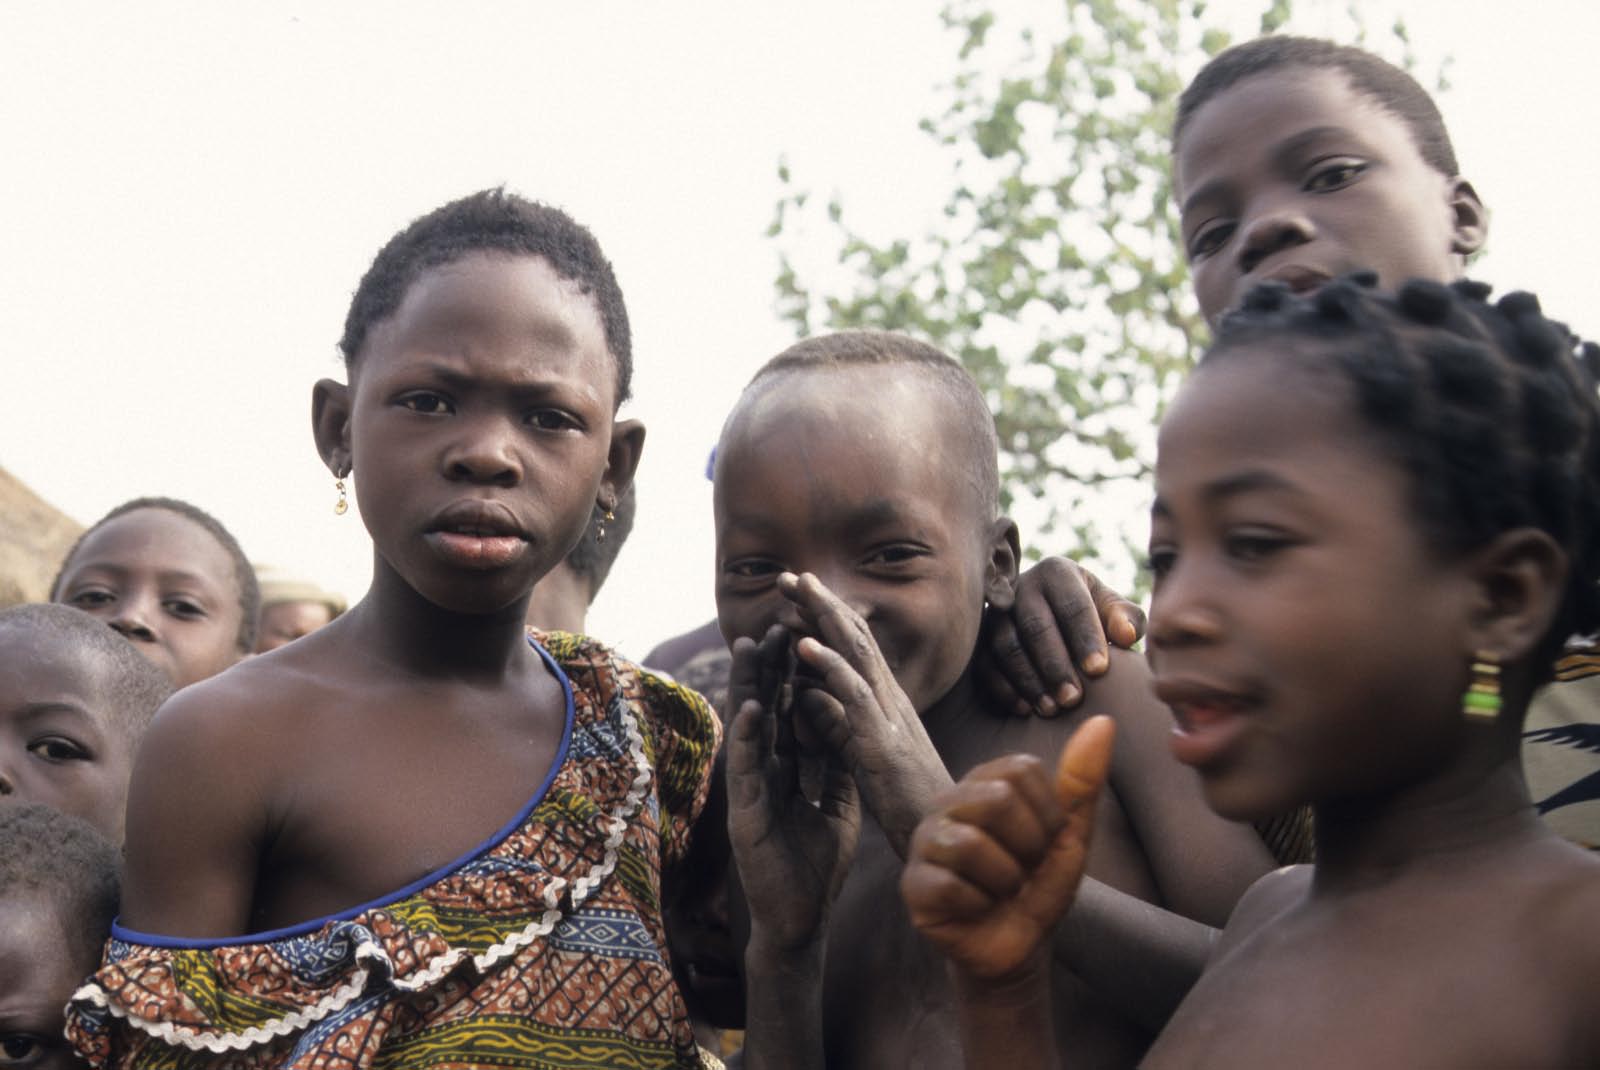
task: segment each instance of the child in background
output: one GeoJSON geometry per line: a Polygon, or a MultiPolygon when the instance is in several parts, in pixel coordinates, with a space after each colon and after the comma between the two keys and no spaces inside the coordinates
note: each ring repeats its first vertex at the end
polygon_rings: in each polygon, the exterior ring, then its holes
{"type": "Polygon", "coordinates": [[[0,807],[0,1066],[41,1070],[64,1070],[86,1066],[74,1055],[63,1034],[63,1011],[74,990],[94,968],[117,906],[117,852],[85,822],[40,803],[9,803],[0,807]]]}
{"type": "Polygon", "coordinates": [[[324,590],[308,580],[295,577],[268,566],[257,566],[255,570],[261,591],[261,611],[254,652],[264,653],[289,643],[329,623],[347,609],[344,598],[332,592],[324,590]]]}
{"type": "Polygon", "coordinates": [[[114,845],[122,845],[129,778],[137,745],[156,710],[174,689],[167,677],[130,644],[85,613],[60,605],[34,604],[0,610],[0,794],[10,801],[43,803],[84,820],[114,845]]]}
{"type": "MultiPolygon", "coordinates": [[[[1200,772],[1208,802],[1222,815],[1245,820],[1308,804],[1316,810],[1318,861],[1262,879],[1238,906],[1202,977],[1149,1054],[1148,1067],[1593,1066],[1600,1060],[1599,862],[1539,822],[1517,762],[1523,715],[1569,635],[1600,627],[1600,350],[1582,351],[1522,293],[1488,306],[1484,286],[1413,281],[1391,299],[1367,292],[1370,277],[1326,284],[1304,301],[1279,284],[1252,293],[1182,390],[1161,426],[1150,554],[1155,581],[1149,639],[1158,692],[1178,716],[1173,753],[1200,772]]],[[[1044,940],[1073,888],[1063,877],[1085,827],[1063,828],[1062,808],[1082,810],[1095,776],[1065,783],[1057,803],[1036,769],[1010,782],[975,771],[918,830],[902,889],[919,930],[949,953],[964,983],[967,1066],[1013,1069],[1056,1064],[1047,1008],[1044,940]],[[1013,940],[973,939],[1008,923],[1013,940]]]]}
{"type": "Polygon", "coordinates": [[[338,481],[357,473],[361,519],[374,539],[374,582],[363,600],[325,628],[173,697],[158,717],[139,756],[130,793],[125,906],[100,972],[75,998],[67,1026],[78,1050],[97,1065],[308,1067],[330,1065],[568,1066],[576,1050],[595,1065],[696,1066],[699,1058],[664,949],[662,869],[683,857],[717,746],[717,723],[703,701],[578,636],[530,642],[523,623],[532,586],[566,557],[596,510],[614,510],[639,461],[644,428],[615,416],[631,382],[631,342],[620,288],[594,236],[560,211],[491,189],[424,215],[383,246],[354,294],[342,342],[349,382],[319,381],[313,392],[313,432],[320,453],[338,481]]]}
{"type": "MultiPolygon", "coordinates": [[[[775,1055],[837,1067],[958,1066],[951,991],[937,960],[908,924],[897,891],[905,844],[939,792],[975,765],[1015,751],[1055,755],[1079,718],[1017,719],[990,707],[970,673],[985,605],[1009,605],[1019,552],[1016,526],[999,514],[995,431],[982,395],[961,365],[928,345],[884,332],[849,332],[800,342],[758,371],[727,422],[718,449],[715,486],[719,621],[734,649],[729,764],[730,827],[753,928],[746,954],[751,1065],[771,1065],[775,1055]],[[771,767],[789,749],[774,719],[793,716],[795,738],[812,740],[835,769],[814,783],[771,767]],[[850,788],[852,781],[868,817],[861,821],[850,788]],[[765,675],[758,700],[751,683],[765,675]]],[[[1117,653],[1110,672],[1090,683],[1085,712],[1114,711],[1124,733],[1090,871],[1098,880],[1088,923],[1069,938],[1058,980],[1072,991],[1060,1030],[1087,1066],[1129,1066],[1143,1051],[1153,1024],[1127,990],[1161,973],[1144,949],[1182,943],[1224,921],[1239,896],[1271,863],[1250,832],[1209,814],[1196,781],[1165,755],[1172,717],[1154,701],[1141,657],[1117,653]]]]}
{"type": "Polygon", "coordinates": [[[587,612],[604,584],[633,526],[636,510],[636,493],[631,484],[612,511],[595,513],[577,544],[562,562],[535,585],[528,607],[527,625],[546,631],[562,631],[575,634],[586,633],[587,612]]]}
{"type": "Polygon", "coordinates": [[[109,623],[181,688],[227,669],[254,649],[261,596],[254,571],[234,537],[213,517],[187,502],[166,498],[138,498],[119,505],[87,529],[67,555],[51,587],[51,601],[69,604],[109,623]]]}

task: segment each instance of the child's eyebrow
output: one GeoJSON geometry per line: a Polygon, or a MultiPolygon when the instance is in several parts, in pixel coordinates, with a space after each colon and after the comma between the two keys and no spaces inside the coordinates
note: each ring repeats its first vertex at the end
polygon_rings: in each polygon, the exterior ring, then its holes
{"type": "Polygon", "coordinates": [[[87,708],[75,702],[57,699],[50,699],[23,703],[15,712],[15,719],[20,723],[35,721],[63,714],[80,719],[92,725],[98,720],[87,708]]]}
{"type": "Polygon", "coordinates": [[[1263,491],[1278,491],[1300,494],[1300,488],[1284,477],[1265,469],[1252,469],[1225,476],[1206,485],[1202,490],[1202,498],[1210,505],[1244,494],[1263,491]]]}

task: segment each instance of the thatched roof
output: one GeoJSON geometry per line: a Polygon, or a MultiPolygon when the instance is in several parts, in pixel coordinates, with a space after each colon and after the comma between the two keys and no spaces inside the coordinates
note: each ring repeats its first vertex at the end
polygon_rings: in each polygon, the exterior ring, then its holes
{"type": "Polygon", "coordinates": [[[81,525],[50,505],[4,469],[0,467],[0,607],[47,599],[50,582],[67,551],[83,529],[81,525]]]}

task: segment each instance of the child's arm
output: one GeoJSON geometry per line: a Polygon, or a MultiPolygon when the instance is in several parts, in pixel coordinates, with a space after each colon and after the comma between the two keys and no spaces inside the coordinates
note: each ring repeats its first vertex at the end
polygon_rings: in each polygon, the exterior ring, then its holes
{"type": "MultiPolygon", "coordinates": [[[[260,819],[261,741],[240,737],[239,726],[251,727],[228,702],[220,681],[208,681],[179,692],[163,706],[148,729],[137,754],[129,789],[121,923],[132,930],[194,939],[236,936],[250,931],[250,906],[257,873],[260,819]]],[[[259,724],[247,735],[262,735],[259,724]]]]}
{"type": "Polygon", "coordinates": [[[1074,667],[1075,662],[1087,676],[1101,676],[1111,665],[1107,640],[1127,650],[1144,634],[1144,611],[1077,564],[1063,557],[1047,557],[1026,571],[1017,579],[1014,605],[1008,610],[991,609],[985,618],[985,642],[981,643],[977,661],[980,677],[1000,706],[1023,715],[1034,713],[1049,717],[1077,705],[1085,695],[1083,683],[1074,667]]]}
{"type": "Polygon", "coordinates": [[[912,832],[952,781],[918,714],[886,664],[866,622],[814,576],[785,573],[777,581],[778,590],[797,607],[812,633],[795,643],[798,659],[822,677],[822,687],[801,690],[796,700],[819,733],[826,748],[843,762],[860,790],[862,801],[872,814],[895,852],[904,859],[912,832]]]}
{"type": "Polygon", "coordinates": [[[1115,716],[1119,732],[1110,781],[1154,875],[1166,909],[1216,928],[1224,927],[1244,892],[1277,866],[1263,841],[1250,825],[1220,818],[1205,800],[1199,775],[1173,758],[1169,744],[1176,724],[1170,710],[1155,698],[1150,672],[1142,655],[1115,653],[1116,670],[1094,684],[1093,708],[1115,716]]]}
{"type": "Polygon", "coordinates": [[[729,832],[752,924],[746,955],[746,1045],[743,1065],[754,1070],[824,1066],[821,1001],[823,948],[827,913],[849,870],[859,829],[859,809],[851,777],[831,755],[825,755],[820,799],[815,805],[803,795],[800,773],[801,756],[792,723],[793,710],[780,710],[782,688],[791,671],[789,633],[775,625],[759,645],[744,637],[734,643],[727,704],[732,716],[727,743],[729,832]]]}
{"type": "Polygon", "coordinates": [[[1058,1066],[1049,992],[1050,942],[1082,879],[1093,829],[1094,808],[1110,765],[1114,727],[1107,717],[1088,719],[1064,748],[1052,783],[1041,762],[1031,756],[1011,755],[980,765],[967,775],[915,831],[901,887],[914,926],[949,957],[959,996],[963,1044],[968,1070],[1044,1068],[1058,1066]]]}

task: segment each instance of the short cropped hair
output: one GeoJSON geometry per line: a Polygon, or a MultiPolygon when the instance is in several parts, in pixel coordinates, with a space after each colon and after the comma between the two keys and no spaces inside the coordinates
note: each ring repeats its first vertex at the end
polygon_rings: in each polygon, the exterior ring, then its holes
{"type": "Polygon", "coordinates": [[[1268,35],[1228,48],[1209,61],[1188,85],[1179,98],[1173,137],[1174,153],[1189,121],[1206,102],[1249,76],[1292,67],[1331,69],[1342,72],[1356,89],[1405,122],[1424,161],[1447,178],[1454,178],[1461,173],[1449,134],[1434,99],[1410,74],[1366,50],[1319,39],[1284,35],[1268,35]]]}
{"type": "Polygon", "coordinates": [[[751,379],[747,392],[765,379],[792,372],[814,372],[843,367],[903,365],[916,374],[926,376],[956,409],[979,480],[980,503],[990,520],[999,514],[998,438],[993,416],[977,383],[959,361],[931,345],[901,333],[878,330],[848,330],[804,339],[769,360],[751,379]]]}
{"type": "Polygon", "coordinates": [[[356,364],[372,326],[397,312],[407,292],[424,272],[451,263],[476,252],[491,252],[538,257],[547,261],[559,277],[574,283],[594,301],[602,323],[605,340],[616,366],[617,405],[629,397],[632,371],[631,330],[623,296],[611,265],[592,233],[561,210],[494,187],[445,204],[412,222],[382,247],[354,293],[339,346],[348,369],[356,364]]]}
{"type": "Polygon", "coordinates": [[[237,641],[238,650],[252,652],[256,641],[261,605],[261,593],[254,569],[235,537],[215,518],[200,508],[182,500],[164,497],[140,497],[123,503],[112,509],[83,532],[68,551],[50,587],[50,599],[55,600],[60,596],[63,577],[82,543],[88,536],[112,520],[131,512],[142,509],[164,510],[192,521],[210,534],[231,558],[241,615],[237,641]]]}
{"type": "Polygon", "coordinates": [[[137,743],[159,706],[172,694],[174,687],[167,675],[146,658],[125,638],[102,621],[78,609],[63,604],[28,604],[0,610],[0,635],[9,630],[23,631],[44,639],[73,658],[94,662],[94,676],[102,699],[116,720],[115,727],[124,732],[130,741],[137,743]]]}
{"type": "Polygon", "coordinates": [[[591,604],[603,586],[621,549],[631,532],[636,514],[636,489],[631,483],[613,509],[611,519],[604,519],[603,514],[596,510],[578,543],[567,555],[565,562],[574,573],[584,579],[589,589],[588,599],[591,604]],[[598,537],[602,524],[604,529],[604,539],[598,537]]]}
{"type": "Polygon", "coordinates": [[[1481,283],[1410,280],[1393,297],[1376,292],[1376,276],[1365,271],[1328,284],[1303,300],[1275,282],[1256,288],[1225,318],[1201,366],[1253,344],[1270,343],[1290,356],[1305,352],[1307,367],[1346,379],[1376,443],[1410,474],[1417,516],[1432,545],[1445,556],[1470,552],[1508,530],[1532,526],[1548,534],[1567,554],[1570,566],[1560,610],[1540,648],[1544,680],[1567,638],[1600,630],[1600,351],[1575,339],[1563,325],[1545,318],[1534,295],[1515,291],[1489,304],[1489,288],[1481,283]],[[1286,343],[1286,335],[1312,342],[1308,348],[1286,343]]]}
{"type": "Polygon", "coordinates": [[[97,964],[119,902],[119,861],[116,849],[87,822],[40,803],[10,803],[0,806],[0,900],[27,893],[41,894],[54,907],[70,946],[74,964],[97,964]]]}

